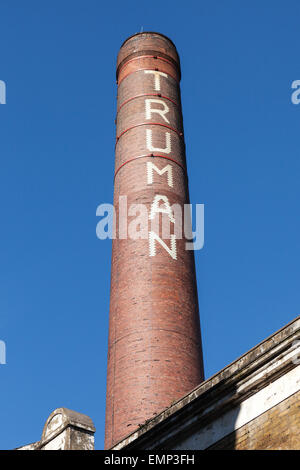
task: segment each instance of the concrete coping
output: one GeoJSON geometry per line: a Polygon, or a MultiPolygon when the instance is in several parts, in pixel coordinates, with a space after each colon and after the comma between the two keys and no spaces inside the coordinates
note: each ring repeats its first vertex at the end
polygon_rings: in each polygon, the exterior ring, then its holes
{"type": "Polygon", "coordinates": [[[62,433],[68,428],[76,429],[85,434],[93,435],[96,430],[92,420],[89,416],[66,408],[61,407],[56,409],[51,413],[46,422],[43,429],[41,440],[27,445],[16,448],[15,450],[40,450],[62,433]]]}
{"type": "Polygon", "coordinates": [[[52,412],[45,423],[42,435],[42,441],[49,440],[55,435],[59,434],[64,429],[69,426],[71,426],[93,433],[95,432],[95,428],[93,422],[90,417],[84,414],[65,408],[58,408],[52,412]]]}

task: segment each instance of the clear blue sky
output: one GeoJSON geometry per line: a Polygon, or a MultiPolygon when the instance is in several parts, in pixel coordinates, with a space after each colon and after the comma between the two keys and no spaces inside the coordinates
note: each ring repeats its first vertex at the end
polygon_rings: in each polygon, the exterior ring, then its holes
{"type": "Polygon", "coordinates": [[[1,0],[0,33],[1,52],[0,77],[7,84],[7,105],[0,105],[0,199],[1,221],[0,272],[0,339],[7,344],[7,365],[0,365],[0,449],[8,449],[38,440],[47,417],[55,408],[63,406],[88,414],[96,424],[96,448],[103,448],[111,243],[96,238],[96,208],[100,203],[112,203],[116,99],[115,67],[118,50],[124,40],[141,29],[158,31],[170,37],[178,48],[182,65],[182,95],[191,202],[205,204],[205,246],[196,256],[206,379],[300,314],[299,130],[300,107],[291,103],[291,82],[300,78],[299,57],[300,1],[235,0],[151,1],[101,2],[97,0],[1,0]]]}

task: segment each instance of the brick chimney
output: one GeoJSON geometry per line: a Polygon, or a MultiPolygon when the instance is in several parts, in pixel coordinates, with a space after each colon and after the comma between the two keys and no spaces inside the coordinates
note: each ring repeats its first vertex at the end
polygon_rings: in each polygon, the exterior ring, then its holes
{"type": "Polygon", "coordinates": [[[175,234],[179,216],[175,214],[174,204],[183,209],[185,204],[189,204],[188,186],[179,83],[181,77],[179,56],[173,42],[162,34],[151,32],[143,32],[130,37],[123,43],[118,56],[117,65],[118,100],[117,106],[115,164],[114,203],[116,214],[116,237],[113,241],[108,356],[105,448],[109,448],[136,429],[140,425],[189,392],[203,380],[203,365],[196,281],[193,251],[186,249],[186,239],[175,234]],[[169,222],[170,236],[164,236],[162,229],[163,221],[169,222]],[[140,217],[140,237],[132,235],[138,224],[136,217],[140,217]]]}

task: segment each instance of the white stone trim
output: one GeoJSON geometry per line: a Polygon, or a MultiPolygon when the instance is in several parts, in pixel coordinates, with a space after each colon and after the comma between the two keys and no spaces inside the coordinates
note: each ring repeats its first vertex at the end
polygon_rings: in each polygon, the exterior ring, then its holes
{"type": "Polygon", "coordinates": [[[297,366],[244,401],[239,406],[232,409],[204,427],[200,430],[196,432],[191,436],[183,440],[173,448],[177,450],[184,449],[197,449],[202,450],[209,447],[223,438],[227,435],[235,431],[256,418],[292,395],[300,390],[300,366],[297,366]]]}

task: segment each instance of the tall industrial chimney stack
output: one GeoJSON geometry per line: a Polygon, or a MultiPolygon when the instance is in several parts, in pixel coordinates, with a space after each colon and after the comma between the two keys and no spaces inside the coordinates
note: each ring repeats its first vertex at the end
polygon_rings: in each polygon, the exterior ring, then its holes
{"type": "Polygon", "coordinates": [[[175,203],[182,208],[189,203],[188,186],[179,84],[181,75],[179,58],[173,42],[163,35],[155,32],[143,32],[128,38],[120,48],[117,64],[118,101],[116,125],[114,204],[116,212],[116,237],[113,241],[112,259],[110,314],[108,357],[105,448],[109,448],[131,433],[141,424],[193,389],[203,380],[203,367],[196,281],[193,251],[186,248],[187,239],[177,236],[175,228],[178,217],[172,207],[175,203]],[[140,215],[141,239],[132,235],[137,219],[140,215]],[[163,237],[162,221],[169,220],[171,235],[163,237]],[[147,217],[141,207],[136,204],[142,204],[147,210],[147,217]]]}

